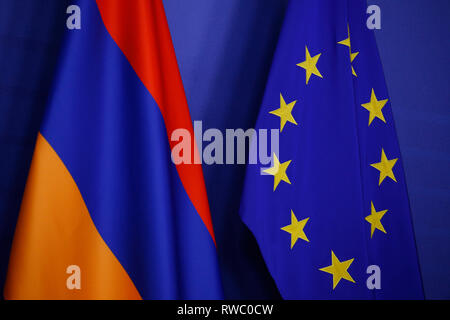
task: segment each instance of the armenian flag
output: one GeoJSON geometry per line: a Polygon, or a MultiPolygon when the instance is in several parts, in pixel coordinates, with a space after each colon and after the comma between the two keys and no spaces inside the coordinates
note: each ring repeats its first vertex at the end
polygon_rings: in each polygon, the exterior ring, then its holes
{"type": "MultiPolygon", "coordinates": [[[[68,30],[45,115],[37,140],[12,247],[4,296],[11,299],[221,299],[222,291],[217,262],[215,241],[201,165],[197,164],[173,164],[170,149],[176,143],[170,140],[172,131],[182,128],[193,134],[191,119],[163,7],[162,1],[135,0],[131,1],[83,0],[76,3],[81,8],[83,24],[80,30],[68,30]],[[73,269],[79,271],[80,282],[77,288],[71,288],[67,282],[73,269]]],[[[194,142],[191,154],[198,152],[194,142]]]]}

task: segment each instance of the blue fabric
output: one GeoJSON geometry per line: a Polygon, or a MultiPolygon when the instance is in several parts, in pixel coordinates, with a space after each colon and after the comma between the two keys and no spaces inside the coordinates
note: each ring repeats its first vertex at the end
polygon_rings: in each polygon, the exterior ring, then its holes
{"type": "Polygon", "coordinates": [[[162,116],[157,105],[107,31],[103,24],[95,2],[88,0],[80,4],[83,8],[83,29],[78,32],[71,32],[64,47],[41,131],[68,169],[77,185],[100,235],[128,273],[144,299],[221,299],[222,291],[215,246],[209,233],[186,194],[170,156],[169,144],[162,116]]]}
{"type": "Polygon", "coordinates": [[[365,0],[315,1],[292,1],[288,9],[257,122],[257,128],[280,128],[280,118],[268,113],[280,106],[280,92],[288,103],[297,100],[292,113],[298,124],[287,123],[280,135],[280,162],[292,161],[286,172],[292,184],[281,182],[274,192],[274,177],[260,174],[263,165],[248,165],[240,214],[255,236],[270,271],[283,297],[289,299],[394,299],[421,299],[423,294],[404,175],[400,159],[393,168],[397,183],[387,177],[379,187],[379,171],[369,165],[380,161],[382,147],[390,159],[400,157],[390,102],[382,109],[386,123],[377,118],[368,126],[369,112],[360,105],[369,102],[373,87],[378,100],[389,99],[373,33],[365,25],[365,0]],[[331,250],[340,261],[355,259],[347,270],[356,283],[342,279],[333,290],[332,275],[318,270],[331,265],[331,250]],[[299,220],[309,218],[304,230],[310,242],[299,239],[291,250],[290,234],[279,229],[291,223],[291,209],[299,220]],[[305,70],[295,65],[305,60],[305,44],[312,56],[321,53],[317,66],[324,79],[312,74],[307,86],[305,82],[305,70]],[[371,213],[371,200],[378,211],[389,209],[381,221],[388,234],[376,230],[371,239],[370,225],[364,218],[371,213]],[[366,285],[366,267],[377,264],[381,270],[381,290],[369,290],[366,285]],[[351,64],[349,48],[337,43],[347,38],[347,24],[350,28],[352,51],[360,53],[351,64]],[[352,76],[351,65],[356,69],[357,77],[352,76]]]}
{"type": "Polygon", "coordinates": [[[376,31],[378,44],[392,103],[405,170],[422,275],[427,299],[450,299],[450,135],[450,110],[449,106],[450,96],[450,64],[448,60],[450,53],[450,42],[441,40],[450,38],[450,29],[444,16],[450,11],[450,1],[440,0],[430,2],[403,0],[392,1],[388,0],[373,0],[369,2],[378,4],[382,10],[382,29],[376,31]]]}
{"type": "Polygon", "coordinates": [[[33,0],[17,1],[0,1],[0,288],[3,288],[9,259],[9,255],[23,193],[36,140],[36,135],[40,125],[52,80],[53,72],[59,53],[60,42],[65,29],[58,27],[60,23],[64,26],[65,22],[64,14],[69,2],[65,0],[59,1],[45,0],[38,2],[33,0]]]}

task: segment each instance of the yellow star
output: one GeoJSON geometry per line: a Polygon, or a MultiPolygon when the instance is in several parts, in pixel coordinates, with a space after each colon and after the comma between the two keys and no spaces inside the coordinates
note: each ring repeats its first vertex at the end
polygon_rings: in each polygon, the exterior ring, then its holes
{"type": "Polygon", "coordinates": [[[283,163],[280,163],[275,153],[273,154],[274,166],[263,171],[263,172],[274,176],[274,187],[273,191],[275,191],[277,187],[281,180],[291,184],[288,177],[286,173],[286,171],[291,161],[291,160],[287,161],[283,163]]]}
{"type": "Polygon", "coordinates": [[[353,282],[354,284],[355,282],[348,272],[348,269],[354,260],[354,258],[341,262],[338,259],[335,255],[333,251],[331,251],[332,257],[332,264],[329,266],[319,269],[321,271],[329,273],[333,275],[333,291],[342,278],[343,279],[353,282]]]}
{"type": "Polygon", "coordinates": [[[379,118],[381,120],[385,123],[386,123],[386,121],[382,112],[383,107],[385,106],[388,101],[388,99],[382,100],[377,100],[377,98],[375,94],[374,89],[373,90],[372,88],[370,101],[367,103],[362,104],[361,106],[368,110],[370,112],[369,117],[369,122],[368,126],[371,126],[370,125],[375,118],[379,118]]]}
{"type": "Polygon", "coordinates": [[[321,55],[321,53],[318,54],[313,57],[311,57],[309,52],[307,46],[305,46],[305,58],[306,60],[302,62],[297,64],[297,66],[298,66],[305,69],[306,71],[306,83],[307,85],[312,74],[316,74],[314,75],[321,77],[319,78],[323,78],[323,77],[318,70],[316,65],[321,55]]]}
{"type": "Polygon", "coordinates": [[[393,168],[396,163],[398,159],[398,158],[393,159],[389,160],[386,155],[384,151],[384,149],[382,149],[381,159],[379,163],[374,163],[369,165],[380,171],[379,180],[379,184],[380,186],[383,181],[386,177],[390,177],[393,181],[397,182],[393,172],[393,168]]]}
{"type": "MultiPolygon", "coordinates": [[[[351,60],[352,63],[353,61],[359,53],[360,52],[355,52],[357,53],[352,53],[350,54],[351,60]]],[[[356,77],[357,77],[357,75],[354,69],[353,65],[351,65],[352,74],[356,77]]]]}
{"type": "Polygon", "coordinates": [[[281,230],[282,230],[291,234],[291,250],[299,238],[308,242],[309,242],[308,238],[304,232],[304,228],[306,224],[309,219],[309,217],[300,221],[298,221],[293,211],[291,209],[291,224],[281,228],[281,230]]]}
{"type": "MultiPolygon", "coordinates": [[[[356,57],[359,53],[360,52],[356,52],[352,53],[351,48],[351,42],[350,35],[349,26],[347,26],[348,34],[348,38],[338,42],[338,44],[341,44],[348,47],[349,48],[350,58],[351,63],[353,62],[356,57]]],[[[356,77],[357,75],[352,64],[351,68],[352,70],[352,74],[356,77]]]]}
{"type": "Polygon", "coordinates": [[[351,48],[351,44],[350,35],[347,36],[349,37],[343,40],[338,42],[338,44],[341,44],[350,48],[351,48]]]}
{"type": "Polygon", "coordinates": [[[297,101],[293,101],[288,104],[287,105],[281,93],[280,94],[280,108],[269,112],[271,114],[273,114],[279,117],[280,117],[280,131],[281,133],[283,129],[286,123],[286,122],[290,122],[294,124],[295,125],[297,125],[297,123],[292,115],[292,110],[295,105],[297,101]]]}
{"type": "Polygon", "coordinates": [[[385,233],[387,233],[386,232],[381,222],[382,217],[385,215],[388,210],[385,210],[377,212],[374,207],[372,200],[371,202],[371,213],[369,216],[365,217],[365,220],[369,222],[371,225],[371,238],[372,238],[374,231],[377,229],[385,233]]]}

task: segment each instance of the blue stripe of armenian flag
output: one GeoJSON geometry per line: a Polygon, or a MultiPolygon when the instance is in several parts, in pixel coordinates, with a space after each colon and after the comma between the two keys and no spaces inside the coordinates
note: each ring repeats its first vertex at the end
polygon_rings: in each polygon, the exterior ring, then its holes
{"type": "Polygon", "coordinates": [[[4,294],[7,299],[214,299],[223,297],[218,270],[214,237],[201,165],[174,165],[171,160],[169,136],[174,129],[183,128],[193,132],[190,116],[163,7],[162,1],[93,1],[79,1],[83,16],[82,29],[68,33],[44,119],[37,142],[14,239],[4,294]],[[81,270],[81,290],[67,290],[66,285],[66,267],[77,264],[81,270]]]}

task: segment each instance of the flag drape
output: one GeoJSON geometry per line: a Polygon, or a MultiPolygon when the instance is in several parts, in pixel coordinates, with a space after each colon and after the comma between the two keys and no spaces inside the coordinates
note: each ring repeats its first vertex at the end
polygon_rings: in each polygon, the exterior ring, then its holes
{"type": "MultiPolygon", "coordinates": [[[[299,0],[290,2],[271,69],[257,123],[256,129],[277,128],[281,130],[279,153],[272,155],[272,165],[248,165],[240,214],[256,238],[269,270],[284,299],[422,299],[423,295],[404,174],[387,90],[373,32],[366,25],[366,0],[299,0]]],[[[253,143],[251,152],[257,152],[257,143],[253,143]]]]}
{"type": "Polygon", "coordinates": [[[100,1],[78,1],[82,10],[83,28],[68,32],[44,119],[37,142],[14,239],[4,294],[7,299],[216,299],[223,297],[217,264],[215,242],[201,165],[174,165],[170,159],[170,133],[179,127],[193,132],[188,108],[163,7],[162,1],[100,1]],[[81,289],[69,290],[66,286],[66,267],[77,264],[81,271],[81,289]]]}

